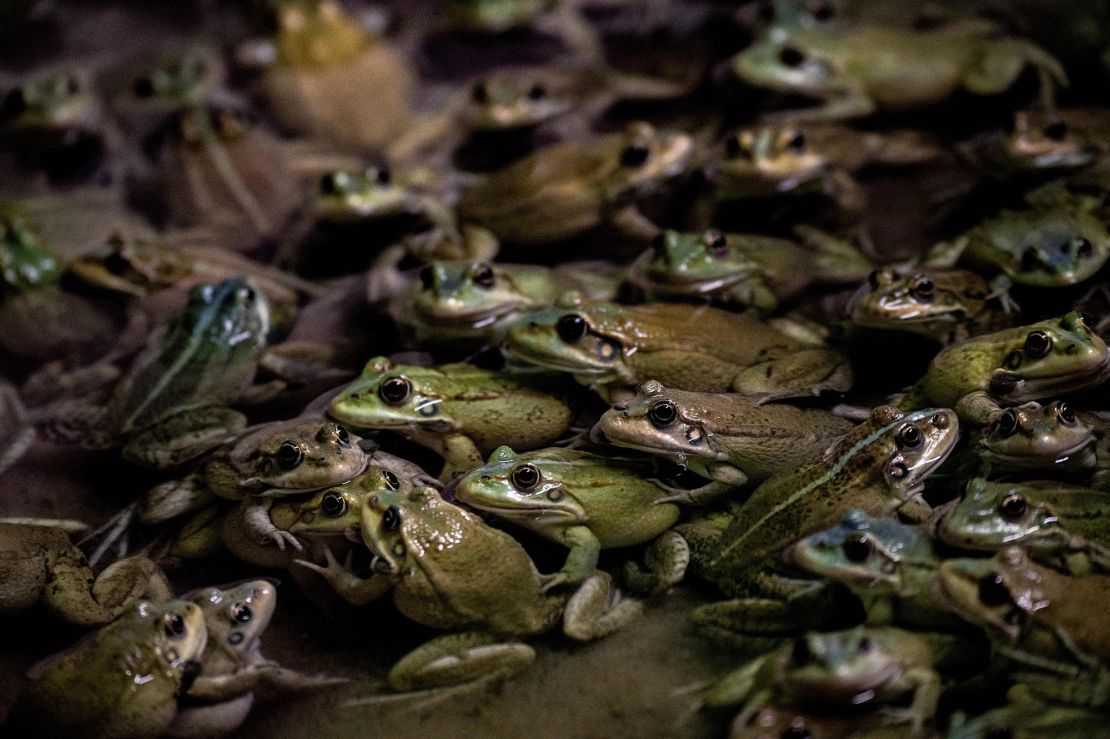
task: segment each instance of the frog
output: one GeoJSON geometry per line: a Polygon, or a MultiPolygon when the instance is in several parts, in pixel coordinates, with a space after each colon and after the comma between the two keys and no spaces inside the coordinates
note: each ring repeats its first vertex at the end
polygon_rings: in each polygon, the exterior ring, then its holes
{"type": "Polygon", "coordinates": [[[1051,736],[1061,739],[1082,739],[1086,737],[1096,736],[1105,731],[1105,717],[1102,713],[1072,706],[1058,705],[1039,699],[1025,690],[1018,691],[1014,688],[1009,692],[1007,704],[970,718],[965,715],[955,715],[949,725],[945,739],[989,739],[993,737],[1011,737],[1015,739],[1034,739],[1038,737],[1051,736]]]}
{"type": "MultiPolygon", "coordinates": [[[[606,411],[594,426],[592,437],[620,447],[661,456],[708,479],[727,484],[728,489],[761,482],[779,473],[790,471],[813,460],[852,429],[852,423],[825,410],[772,403],[759,405],[747,396],[735,393],[701,393],[668,388],[653,379],[639,384],[633,398],[606,411]]],[[[708,503],[698,490],[677,493],[677,500],[686,503],[708,503]]]]}
{"type": "Polygon", "coordinates": [[[945,543],[964,549],[994,552],[1011,545],[1021,546],[1034,558],[1063,571],[1078,575],[1110,571],[1110,540],[1101,521],[1107,509],[1104,492],[1084,487],[1045,480],[1018,482],[992,482],[980,477],[968,481],[963,497],[939,522],[935,533],[945,543]]]}
{"type": "Polygon", "coordinates": [[[1110,648],[1105,629],[1101,628],[1097,617],[1110,595],[1110,576],[1098,574],[1079,576],[1067,575],[1034,562],[1023,548],[1009,545],[990,558],[960,558],[944,561],[938,571],[939,590],[956,614],[983,629],[991,639],[995,654],[1016,665],[1007,675],[1037,696],[1070,704],[1100,706],[1108,700],[1105,687],[1105,665],[1110,648]]]}
{"type": "Polygon", "coordinates": [[[1100,428],[1095,428],[1077,413],[1068,402],[1058,400],[1044,404],[1032,402],[1007,409],[992,422],[985,426],[972,451],[978,458],[982,468],[994,474],[1045,474],[1051,477],[1067,476],[1074,479],[1089,476],[1099,460],[1098,449],[1102,441],[1100,428]]]}
{"type": "Polygon", "coordinates": [[[255,688],[262,685],[285,692],[295,691],[332,685],[344,681],[308,676],[283,667],[263,657],[259,649],[259,642],[270,622],[277,603],[276,582],[269,580],[251,580],[232,586],[202,588],[184,597],[202,609],[207,631],[206,645],[199,658],[200,674],[180,697],[178,713],[165,733],[173,737],[223,735],[237,730],[245,721],[253,705],[255,688]]]}
{"type": "Polygon", "coordinates": [[[680,303],[660,303],[626,306],[613,303],[583,300],[580,295],[569,293],[562,295],[554,307],[527,313],[509,328],[501,350],[511,362],[565,372],[609,400],[645,380],[654,379],[677,389],[706,392],[737,391],[765,401],[819,394],[824,391],[845,392],[852,384],[851,368],[843,356],[831,349],[795,338],[750,315],[733,313],[717,308],[680,303]]]}
{"type": "Polygon", "coordinates": [[[602,549],[649,545],[645,557],[651,571],[645,573],[629,561],[625,580],[638,591],[659,592],[682,581],[689,555],[684,539],[669,530],[679,519],[680,507],[667,500],[674,493],[651,464],[640,460],[607,457],[575,449],[550,448],[519,454],[504,445],[490,454],[487,464],[461,477],[452,489],[454,498],[468,507],[528,529],[569,548],[564,565],[544,586],[545,591],[560,585],[580,585],[593,575],[602,549]]]}
{"type": "MultiPolygon", "coordinates": [[[[869,418],[832,446],[817,460],[777,475],[758,486],[731,517],[712,543],[694,549],[698,574],[734,600],[704,606],[694,613],[695,621],[709,630],[743,631],[754,608],[772,629],[797,626],[800,619],[818,612],[823,587],[817,582],[791,574],[781,555],[791,542],[836,524],[847,511],[857,509],[874,516],[900,515],[912,521],[925,521],[931,514],[931,507],[920,497],[927,477],[942,465],[954,448],[960,432],[957,416],[950,409],[934,408],[905,414],[890,405],[874,408],[869,418]]],[[[684,537],[697,536],[697,528],[680,525],[676,528],[684,537]]]]}
{"type": "Polygon", "coordinates": [[[439,479],[446,481],[480,466],[494,449],[509,442],[522,451],[545,447],[566,435],[574,418],[574,410],[563,397],[552,392],[559,388],[558,380],[537,376],[518,376],[461,363],[427,367],[395,363],[384,357],[375,357],[368,361],[359,379],[342,389],[331,401],[327,410],[329,416],[356,429],[383,429],[397,432],[414,442],[432,450],[445,459],[439,479]]]}
{"type": "Polygon", "coordinates": [[[564,634],[577,641],[590,641],[614,632],[643,612],[641,601],[619,597],[608,575],[599,571],[571,592],[544,590],[545,580],[521,545],[508,534],[485,525],[477,516],[442,499],[434,489],[422,487],[407,493],[386,490],[368,499],[359,512],[361,537],[374,556],[370,577],[364,579],[336,560],[325,547],[325,565],[298,559],[298,564],[322,575],[344,599],[355,605],[367,604],[392,592],[393,603],[406,618],[435,629],[460,629],[414,649],[391,668],[387,682],[394,691],[426,690],[487,680],[521,670],[535,658],[534,649],[513,639],[547,632],[562,622],[564,634]]]}
{"type": "Polygon", "coordinates": [[[121,559],[95,576],[81,551],[71,540],[66,530],[42,521],[31,519],[25,522],[0,522],[0,614],[9,616],[41,602],[52,615],[68,623],[85,627],[104,625],[131,608],[141,599],[166,600],[173,594],[164,575],[155,562],[142,555],[121,559]]]}
{"type": "Polygon", "coordinates": [[[1047,174],[1063,174],[1081,169],[1092,163],[1104,153],[1104,145],[1080,127],[1072,126],[1060,110],[1035,107],[1016,111],[1008,128],[995,128],[962,143],[957,148],[959,153],[989,177],[996,180],[1008,177],[1047,174]]]}
{"type": "Polygon", "coordinates": [[[470,260],[434,260],[421,268],[405,295],[390,303],[389,312],[412,346],[480,349],[498,345],[507,327],[524,313],[552,305],[560,295],[571,289],[591,299],[610,300],[616,297],[618,284],[617,271],[614,266],[601,262],[569,263],[555,267],[470,260]]]}
{"type": "Polygon", "coordinates": [[[925,725],[933,718],[941,692],[941,679],[934,666],[933,650],[928,640],[917,633],[889,627],[857,627],[846,631],[811,632],[742,666],[712,686],[702,698],[708,708],[744,704],[736,722],[744,726],[762,708],[773,701],[843,708],[874,702],[879,705],[888,704],[910,694],[911,700],[908,707],[894,710],[885,708],[885,723],[900,724],[914,736],[925,736],[925,725]]]}
{"type": "Polygon", "coordinates": [[[172,600],[161,604],[143,601],[72,647],[33,666],[28,672],[29,682],[22,688],[8,723],[13,727],[23,726],[28,733],[73,736],[101,736],[136,737],[161,735],[172,723],[178,711],[178,697],[197,676],[198,661],[205,648],[207,637],[204,614],[197,604],[182,600],[172,600]]]}
{"type": "Polygon", "coordinates": [[[743,82],[780,93],[805,95],[821,101],[819,106],[779,112],[773,117],[801,121],[831,121],[866,117],[878,112],[911,110],[941,103],[960,91],[976,95],[997,95],[1010,89],[1027,67],[1038,72],[1041,100],[1051,102],[1056,86],[1067,86],[1067,75],[1057,59],[1034,43],[1004,35],[995,24],[978,20],[964,20],[920,30],[862,23],[833,33],[800,25],[775,24],[768,28],[753,44],[730,60],[731,71],[743,82]]]}
{"type": "Polygon", "coordinates": [[[458,207],[459,217],[489,229],[500,241],[533,248],[561,242],[607,225],[632,238],[650,239],[659,229],[637,207],[638,200],[662,190],[666,184],[684,173],[695,155],[692,137],[677,131],[657,129],[644,121],[631,122],[621,131],[586,140],[552,143],[498,171],[479,175],[462,189],[458,207]]]}
{"type": "Polygon", "coordinates": [[[1073,311],[1060,317],[980,335],[945,347],[934,357],[924,375],[903,398],[899,405],[905,409],[927,404],[954,408],[963,422],[982,426],[999,416],[1006,406],[1044,399],[1097,386],[1110,376],[1110,354],[1104,341],[1088,327],[1079,313],[1073,311]]]}
{"type": "Polygon", "coordinates": [[[629,266],[626,280],[652,300],[696,300],[731,308],[751,307],[768,314],[814,285],[855,285],[873,270],[873,266],[852,244],[810,227],[800,226],[794,230],[800,241],[754,234],[726,233],[714,228],[694,233],[666,230],[652,239],[650,248],[629,266]]]}
{"type": "Polygon", "coordinates": [[[853,324],[868,329],[905,331],[948,345],[986,333],[1012,327],[1015,322],[1016,306],[1008,296],[1009,279],[988,281],[977,273],[961,268],[941,268],[888,266],[874,270],[852,298],[847,311],[853,324]]]}

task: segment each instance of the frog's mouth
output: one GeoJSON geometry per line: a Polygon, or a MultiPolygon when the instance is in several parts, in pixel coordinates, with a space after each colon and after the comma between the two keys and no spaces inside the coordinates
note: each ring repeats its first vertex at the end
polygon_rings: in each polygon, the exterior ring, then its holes
{"type": "Polygon", "coordinates": [[[434,312],[426,310],[417,310],[418,314],[423,321],[431,325],[448,328],[458,328],[481,329],[488,327],[520,310],[520,306],[513,304],[505,304],[485,309],[466,312],[434,312]]]}
{"type": "Polygon", "coordinates": [[[500,518],[523,521],[528,527],[543,526],[555,524],[575,524],[584,523],[589,520],[584,511],[567,503],[552,501],[546,498],[531,503],[523,501],[516,505],[502,501],[496,504],[485,501],[464,498],[467,506],[500,518]]]}
{"type": "Polygon", "coordinates": [[[1062,394],[1084,390],[1095,386],[1110,378],[1110,351],[1104,351],[1098,361],[1087,367],[1077,367],[1066,373],[1025,378],[1015,373],[1010,373],[1005,370],[996,370],[991,379],[991,392],[1014,401],[1027,401],[1040,399],[1047,395],[1062,394]],[[1012,385],[1012,389],[1006,390],[1005,385],[1012,385]],[[995,391],[996,382],[1002,386],[995,391]]]}
{"type": "MultiPolygon", "coordinates": [[[[553,370],[575,375],[605,376],[613,374],[613,367],[594,366],[587,364],[578,364],[560,361],[549,354],[544,354],[503,343],[500,350],[507,360],[517,360],[525,365],[524,369],[533,369],[537,366],[549,370],[553,370]]],[[[512,368],[516,369],[517,364],[513,363],[512,368]]]]}
{"type": "Polygon", "coordinates": [[[984,447],[982,456],[1010,467],[1026,469],[1039,468],[1050,464],[1046,460],[1051,457],[1051,466],[1060,466],[1068,463],[1082,467],[1093,466],[1095,454],[1096,438],[1092,435],[1069,447],[1049,452],[1029,450],[1011,452],[990,447],[984,447]]]}
{"type": "Polygon", "coordinates": [[[688,273],[673,271],[666,272],[664,276],[658,277],[652,274],[651,266],[655,256],[651,250],[639,256],[629,269],[630,279],[660,290],[693,295],[698,295],[715,291],[753,277],[758,270],[753,269],[746,272],[741,270],[722,275],[706,276],[699,276],[688,273]]]}
{"type": "Polygon", "coordinates": [[[843,705],[847,704],[855,706],[866,704],[874,700],[879,690],[893,681],[900,675],[902,668],[892,661],[883,665],[880,669],[850,678],[839,675],[812,680],[791,680],[791,691],[815,702],[828,702],[843,705]]]}

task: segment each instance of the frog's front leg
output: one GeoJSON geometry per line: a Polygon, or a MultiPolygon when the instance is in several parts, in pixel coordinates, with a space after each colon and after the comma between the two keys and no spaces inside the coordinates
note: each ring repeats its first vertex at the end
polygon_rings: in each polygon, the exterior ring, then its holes
{"type": "Polygon", "coordinates": [[[643,605],[641,601],[622,598],[620,592],[613,587],[612,578],[604,571],[597,571],[582,584],[565,606],[563,630],[568,637],[581,641],[589,641],[601,638],[621,628],[642,613],[643,605]]]}
{"type": "Polygon", "coordinates": [[[845,392],[851,388],[853,379],[851,366],[845,356],[833,350],[816,348],[803,350],[786,357],[757,364],[738,373],[731,384],[735,391],[757,398],[759,403],[763,403],[781,399],[819,395],[823,391],[845,392]]]}
{"type": "Polygon", "coordinates": [[[284,551],[287,543],[298,551],[303,551],[303,546],[296,536],[289,532],[277,528],[272,522],[269,512],[273,500],[252,495],[251,498],[244,502],[241,517],[247,531],[256,537],[258,541],[271,541],[277,546],[279,550],[284,551]]]}
{"type": "Polygon", "coordinates": [[[572,526],[563,531],[562,542],[571,548],[563,565],[558,573],[546,580],[542,587],[542,593],[560,585],[579,585],[587,580],[596,568],[601,548],[601,543],[587,526],[572,526]]]}
{"type": "MultiPolygon", "coordinates": [[[[953,408],[961,421],[980,427],[988,425],[1002,413],[1002,408],[997,401],[984,391],[976,391],[962,396],[956,403],[953,408]]],[[[992,374],[992,386],[996,380],[992,374]]],[[[996,370],[995,375],[1004,371],[996,370]]]]}
{"type": "MultiPolygon", "coordinates": [[[[750,661],[710,686],[702,695],[702,705],[711,708],[723,708],[745,703],[744,711],[752,715],[762,707],[771,696],[767,691],[756,691],[758,676],[771,656],[766,654],[750,661]]],[[[739,725],[746,725],[745,721],[739,725]]]]}
{"type": "Polygon", "coordinates": [[[723,464],[710,464],[704,469],[711,481],[706,484],[693,488],[683,488],[666,481],[654,479],[652,481],[669,494],[653,501],[655,505],[674,503],[691,506],[704,506],[723,498],[734,489],[745,485],[750,480],[744,472],[733,465],[723,464]]]}
{"type": "Polygon", "coordinates": [[[413,650],[396,663],[389,673],[388,681],[391,688],[401,692],[455,686],[470,682],[515,674],[529,665],[535,658],[535,651],[524,643],[499,643],[495,637],[477,632],[464,632],[438,637],[413,650]]]}
{"type": "Polygon", "coordinates": [[[684,537],[676,531],[667,531],[655,539],[645,550],[644,559],[646,570],[632,561],[625,562],[624,581],[629,589],[639,594],[652,595],[663,592],[682,581],[690,561],[690,548],[684,537]]]}
{"type": "Polygon", "coordinates": [[[895,717],[899,719],[903,718],[911,724],[913,737],[919,737],[924,736],[924,725],[935,715],[941,692],[941,682],[938,674],[931,669],[922,667],[908,669],[903,675],[900,681],[913,689],[913,697],[910,706],[903,709],[895,709],[895,717]]]}
{"type": "Polygon", "coordinates": [[[485,462],[479,450],[472,440],[463,434],[453,433],[443,437],[443,446],[444,466],[440,473],[439,480],[445,483],[451,481],[456,477],[482,466],[485,462]]]}
{"type": "Polygon", "coordinates": [[[641,212],[635,204],[627,204],[612,212],[610,222],[619,232],[629,238],[648,242],[660,233],[661,229],[641,212]]]}
{"type": "Polygon", "coordinates": [[[366,579],[359,577],[352,572],[351,563],[353,553],[348,555],[347,561],[342,564],[337,561],[328,547],[324,546],[323,551],[327,564],[323,566],[301,559],[294,560],[294,563],[317,573],[322,576],[339,596],[347,602],[357,606],[365,605],[380,598],[393,587],[394,581],[391,577],[375,573],[371,577],[366,579]]]}

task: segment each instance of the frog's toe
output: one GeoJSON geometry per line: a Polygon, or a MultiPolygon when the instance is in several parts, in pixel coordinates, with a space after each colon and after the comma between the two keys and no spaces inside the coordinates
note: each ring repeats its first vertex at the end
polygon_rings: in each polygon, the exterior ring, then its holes
{"type": "Polygon", "coordinates": [[[455,686],[480,680],[484,681],[510,675],[523,669],[535,659],[535,651],[527,645],[520,643],[500,643],[492,636],[474,632],[465,632],[438,637],[415,649],[396,663],[389,673],[388,681],[391,688],[401,692],[455,686]]]}
{"type": "Polygon", "coordinates": [[[564,613],[564,632],[568,637],[580,641],[588,641],[601,638],[621,628],[643,612],[643,603],[637,600],[622,598],[619,590],[613,587],[612,579],[607,573],[598,571],[585,581],[567,603],[564,613]]]}
{"type": "Polygon", "coordinates": [[[633,592],[643,595],[652,595],[661,593],[682,581],[690,561],[690,549],[685,539],[677,532],[668,531],[656,539],[645,551],[646,571],[632,561],[626,562],[624,568],[624,580],[627,587],[633,592]]]}

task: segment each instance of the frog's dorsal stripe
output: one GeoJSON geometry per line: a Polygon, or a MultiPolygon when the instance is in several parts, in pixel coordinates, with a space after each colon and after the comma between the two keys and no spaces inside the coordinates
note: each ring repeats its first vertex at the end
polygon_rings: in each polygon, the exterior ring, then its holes
{"type": "Polygon", "coordinates": [[[925,409],[910,413],[878,429],[859,441],[838,457],[835,463],[824,473],[796,491],[786,499],[780,502],[749,527],[748,530],[721,549],[712,563],[717,564],[747,539],[750,533],[758,529],[769,520],[779,513],[807,495],[814,489],[824,484],[841,472],[851,458],[894,428],[909,422],[938,413],[942,409],[925,409]]]}

